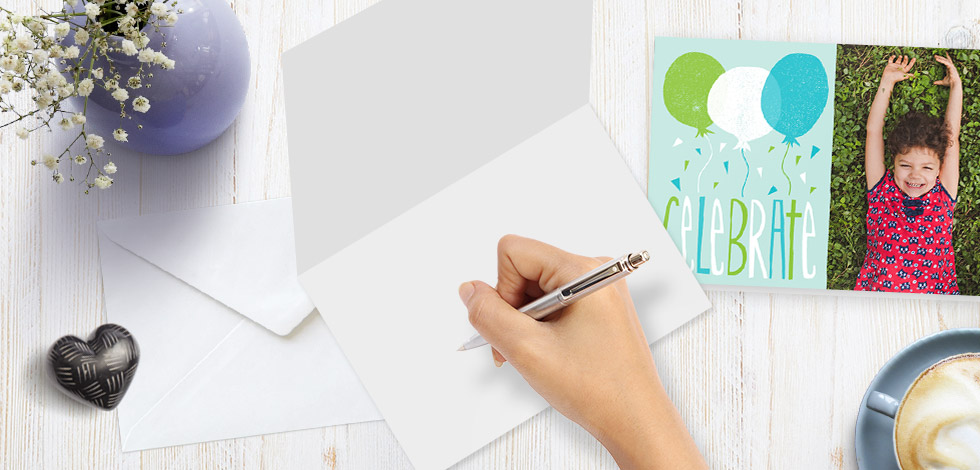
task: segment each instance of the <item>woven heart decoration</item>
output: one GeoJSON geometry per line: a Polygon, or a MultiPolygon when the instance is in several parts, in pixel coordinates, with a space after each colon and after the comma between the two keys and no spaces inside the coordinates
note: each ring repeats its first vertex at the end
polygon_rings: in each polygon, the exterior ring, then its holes
{"type": "Polygon", "coordinates": [[[86,341],[71,335],[62,337],[53,344],[48,353],[48,363],[49,373],[62,391],[77,400],[108,410],[115,408],[121,400],[132,381],[139,361],[139,350],[137,342],[125,328],[114,324],[105,324],[98,328],[90,340],[86,341]]]}

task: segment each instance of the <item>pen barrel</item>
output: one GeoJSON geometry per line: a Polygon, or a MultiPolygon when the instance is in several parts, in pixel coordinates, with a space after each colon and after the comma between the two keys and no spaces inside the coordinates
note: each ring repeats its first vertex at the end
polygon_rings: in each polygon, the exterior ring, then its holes
{"type": "Polygon", "coordinates": [[[550,314],[564,307],[566,305],[562,303],[559,295],[547,295],[529,303],[521,308],[520,311],[537,320],[540,320],[550,314]]]}

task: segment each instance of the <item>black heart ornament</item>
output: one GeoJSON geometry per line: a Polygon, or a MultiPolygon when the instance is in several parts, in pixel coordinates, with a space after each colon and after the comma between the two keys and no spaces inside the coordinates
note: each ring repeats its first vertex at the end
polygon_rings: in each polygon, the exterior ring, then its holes
{"type": "Polygon", "coordinates": [[[114,324],[104,324],[97,329],[88,342],[72,335],[59,338],[48,351],[48,370],[50,376],[63,392],[77,400],[107,410],[115,408],[119,403],[133,380],[139,359],[139,350],[137,342],[125,328],[114,324]]]}

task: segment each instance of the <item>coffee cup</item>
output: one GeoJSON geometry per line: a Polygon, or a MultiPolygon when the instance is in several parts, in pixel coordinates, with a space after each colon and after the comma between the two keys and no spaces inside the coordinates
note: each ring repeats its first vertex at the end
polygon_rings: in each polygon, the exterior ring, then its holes
{"type": "Polygon", "coordinates": [[[892,435],[896,461],[902,470],[922,470],[961,469],[980,470],[980,353],[965,353],[947,357],[931,365],[918,375],[900,400],[882,392],[872,391],[868,396],[866,407],[895,419],[892,435]]]}

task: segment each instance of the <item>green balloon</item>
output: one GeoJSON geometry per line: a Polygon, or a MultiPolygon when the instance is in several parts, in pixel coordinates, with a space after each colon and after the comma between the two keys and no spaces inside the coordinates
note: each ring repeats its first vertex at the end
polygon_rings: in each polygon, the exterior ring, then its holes
{"type": "Polygon", "coordinates": [[[681,123],[696,128],[698,137],[711,132],[706,128],[711,125],[712,121],[708,113],[707,101],[709,92],[713,84],[725,71],[721,64],[710,55],[699,52],[690,52],[682,55],[675,60],[668,69],[665,76],[663,93],[665,106],[670,114],[681,123]]]}

